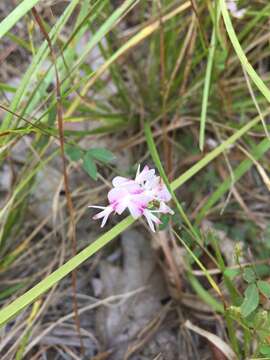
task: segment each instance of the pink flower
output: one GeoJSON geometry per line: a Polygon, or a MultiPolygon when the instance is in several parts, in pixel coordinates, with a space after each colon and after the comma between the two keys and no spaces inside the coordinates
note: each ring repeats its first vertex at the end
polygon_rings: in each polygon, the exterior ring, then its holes
{"type": "Polygon", "coordinates": [[[107,207],[95,206],[89,206],[94,208],[103,209],[92,218],[97,219],[102,218],[101,228],[106,224],[106,223],[110,214],[114,212],[120,215],[127,209],[135,220],[141,216],[145,216],[151,230],[155,231],[154,224],[160,224],[160,219],[153,213],[173,214],[173,210],[165,204],[171,199],[171,195],[167,188],[160,177],[155,175],[155,170],[145,166],[141,173],[139,165],[135,179],[135,180],[133,180],[128,178],[117,176],[112,181],[113,188],[109,191],[108,196],[109,205],[107,207]]]}
{"type": "Polygon", "coordinates": [[[137,219],[139,217],[143,214],[143,209],[148,206],[148,204],[151,199],[145,194],[144,194],[142,189],[136,187],[137,185],[133,187],[126,187],[114,188],[108,192],[108,199],[110,203],[114,208],[116,213],[120,215],[124,212],[124,210],[128,208],[133,218],[137,219]]]}

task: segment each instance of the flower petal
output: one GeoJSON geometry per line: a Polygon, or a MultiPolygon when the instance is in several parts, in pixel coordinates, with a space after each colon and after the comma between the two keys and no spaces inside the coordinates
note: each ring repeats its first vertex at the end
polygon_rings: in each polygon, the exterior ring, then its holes
{"type": "Polygon", "coordinates": [[[125,187],[122,187],[118,188],[114,188],[109,191],[108,196],[109,203],[111,204],[119,201],[128,195],[128,193],[125,187]]]}
{"type": "Polygon", "coordinates": [[[137,170],[137,174],[135,180],[138,184],[142,184],[147,181],[152,181],[155,177],[155,169],[149,169],[149,168],[146,164],[145,166],[141,173],[140,174],[137,170]]]}
{"type": "Polygon", "coordinates": [[[113,206],[110,205],[106,207],[100,212],[95,215],[94,215],[93,219],[98,219],[103,218],[101,225],[101,227],[105,227],[103,226],[105,225],[107,221],[109,216],[114,210],[113,206]]]}
{"type": "Polygon", "coordinates": [[[130,201],[128,205],[128,208],[132,217],[135,219],[137,219],[143,214],[143,210],[141,206],[139,205],[141,204],[137,204],[134,202],[130,201]]]}
{"type": "Polygon", "coordinates": [[[152,231],[155,232],[155,230],[154,223],[159,224],[161,224],[161,221],[154,215],[153,214],[150,210],[146,209],[144,209],[143,214],[145,216],[149,226],[152,231]]]}
{"type": "Polygon", "coordinates": [[[165,202],[160,202],[159,211],[161,213],[167,214],[166,213],[173,215],[174,213],[174,212],[170,207],[165,204],[165,202]]]}
{"type": "Polygon", "coordinates": [[[171,195],[165,184],[162,181],[157,187],[154,192],[155,192],[156,199],[159,201],[162,201],[167,202],[171,200],[171,195]]]}
{"type": "Polygon", "coordinates": [[[124,197],[121,201],[119,201],[114,204],[115,210],[115,212],[119,215],[121,215],[125,210],[128,206],[128,198],[124,197]]]}
{"type": "Polygon", "coordinates": [[[123,177],[119,176],[117,176],[112,180],[112,184],[114,187],[118,187],[122,186],[131,181],[133,181],[128,178],[123,177]]]}
{"type": "Polygon", "coordinates": [[[103,206],[99,206],[91,205],[87,207],[91,208],[104,209],[107,207],[103,206]]]}

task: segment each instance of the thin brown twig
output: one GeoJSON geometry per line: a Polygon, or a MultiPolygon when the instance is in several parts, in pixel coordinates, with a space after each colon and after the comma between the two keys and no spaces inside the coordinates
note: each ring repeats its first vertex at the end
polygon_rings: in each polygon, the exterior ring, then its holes
{"type": "MultiPolygon", "coordinates": [[[[64,183],[65,193],[67,201],[67,205],[70,217],[70,233],[72,248],[72,255],[75,256],[77,252],[76,230],[75,223],[74,209],[72,200],[69,188],[69,184],[64,148],[64,141],[63,118],[63,111],[62,107],[60,81],[57,68],[56,61],[57,57],[56,56],[49,36],[43,24],[43,22],[34,6],[32,9],[32,13],[36,21],[48,44],[50,51],[55,71],[56,86],[55,88],[56,92],[57,112],[57,119],[59,136],[60,144],[60,149],[62,161],[63,169],[64,183]]],[[[72,273],[73,304],[74,316],[77,331],[79,336],[82,355],[84,352],[84,347],[80,329],[80,321],[78,313],[78,304],[76,295],[77,281],[77,273],[75,269],[72,273]]]]}

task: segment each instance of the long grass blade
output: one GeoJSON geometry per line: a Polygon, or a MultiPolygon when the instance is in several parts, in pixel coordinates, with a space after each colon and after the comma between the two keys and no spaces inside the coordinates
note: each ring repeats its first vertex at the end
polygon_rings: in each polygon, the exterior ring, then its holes
{"type": "Polygon", "coordinates": [[[270,101],[270,91],[261,78],[254,69],[248,60],[239,42],[233,27],[232,24],[227,8],[225,0],[220,0],[220,2],[221,10],[225,25],[227,32],[236,53],[245,70],[249,75],[252,80],[260,91],[268,101],[269,103],[270,101]]]}
{"type": "Polygon", "coordinates": [[[19,20],[29,11],[41,0],[24,0],[0,23],[0,38],[2,38],[19,20]]]}
{"type": "MultiPolygon", "coordinates": [[[[70,273],[90,257],[93,255],[117,236],[128,228],[135,220],[130,216],[129,216],[112,228],[90,245],[80,252],[74,257],[69,260],[63,265],[24,294],[0,311],[0,325],[4,325],[17,314],[43,294],[58,282],[70,273]]],[[[182,185],[218,156],[232,144],[260,121],[260,117],[258,116],[240,129],[223,143],[207,155],[200,161],[171,183],[171,189],[174,190],[178,188],[182,185]]]]}

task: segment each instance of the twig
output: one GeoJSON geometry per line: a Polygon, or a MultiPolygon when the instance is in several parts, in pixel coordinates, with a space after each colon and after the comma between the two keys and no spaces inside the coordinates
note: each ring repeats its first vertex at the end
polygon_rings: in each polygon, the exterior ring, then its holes
{"type": "MultiPolygon", "coordinates": [[[[64,148],[64,142],[63,119],[63,114],[61,97],[60,82],[56,62],[56,57],[50,38],[36,9],[33,6],[32,13],[36,21],[48,44],[50,51],[52,59],[53,64],[55,69],[56,89],[57,115],[58,131],[59,133],[60,147],[63,169],[64,183],[65,193],[67,201],[67,205],[70,217],[70,233],[72,248],[72,255],[75,256],[77,252],[77,248],[76,233],[74,211],[72,200],[69,188],[69,182],[67,172],[66,162],[64,148]]],[[[72,273],[73,304],[74,316],[76,326],[80,341],[82,355],[84,353],[84,349],[83,342],[80,329],[80,322],[78,312],[78,306],[76,294],[77,282],[77,273],[75,269],[72,273]]]]}

